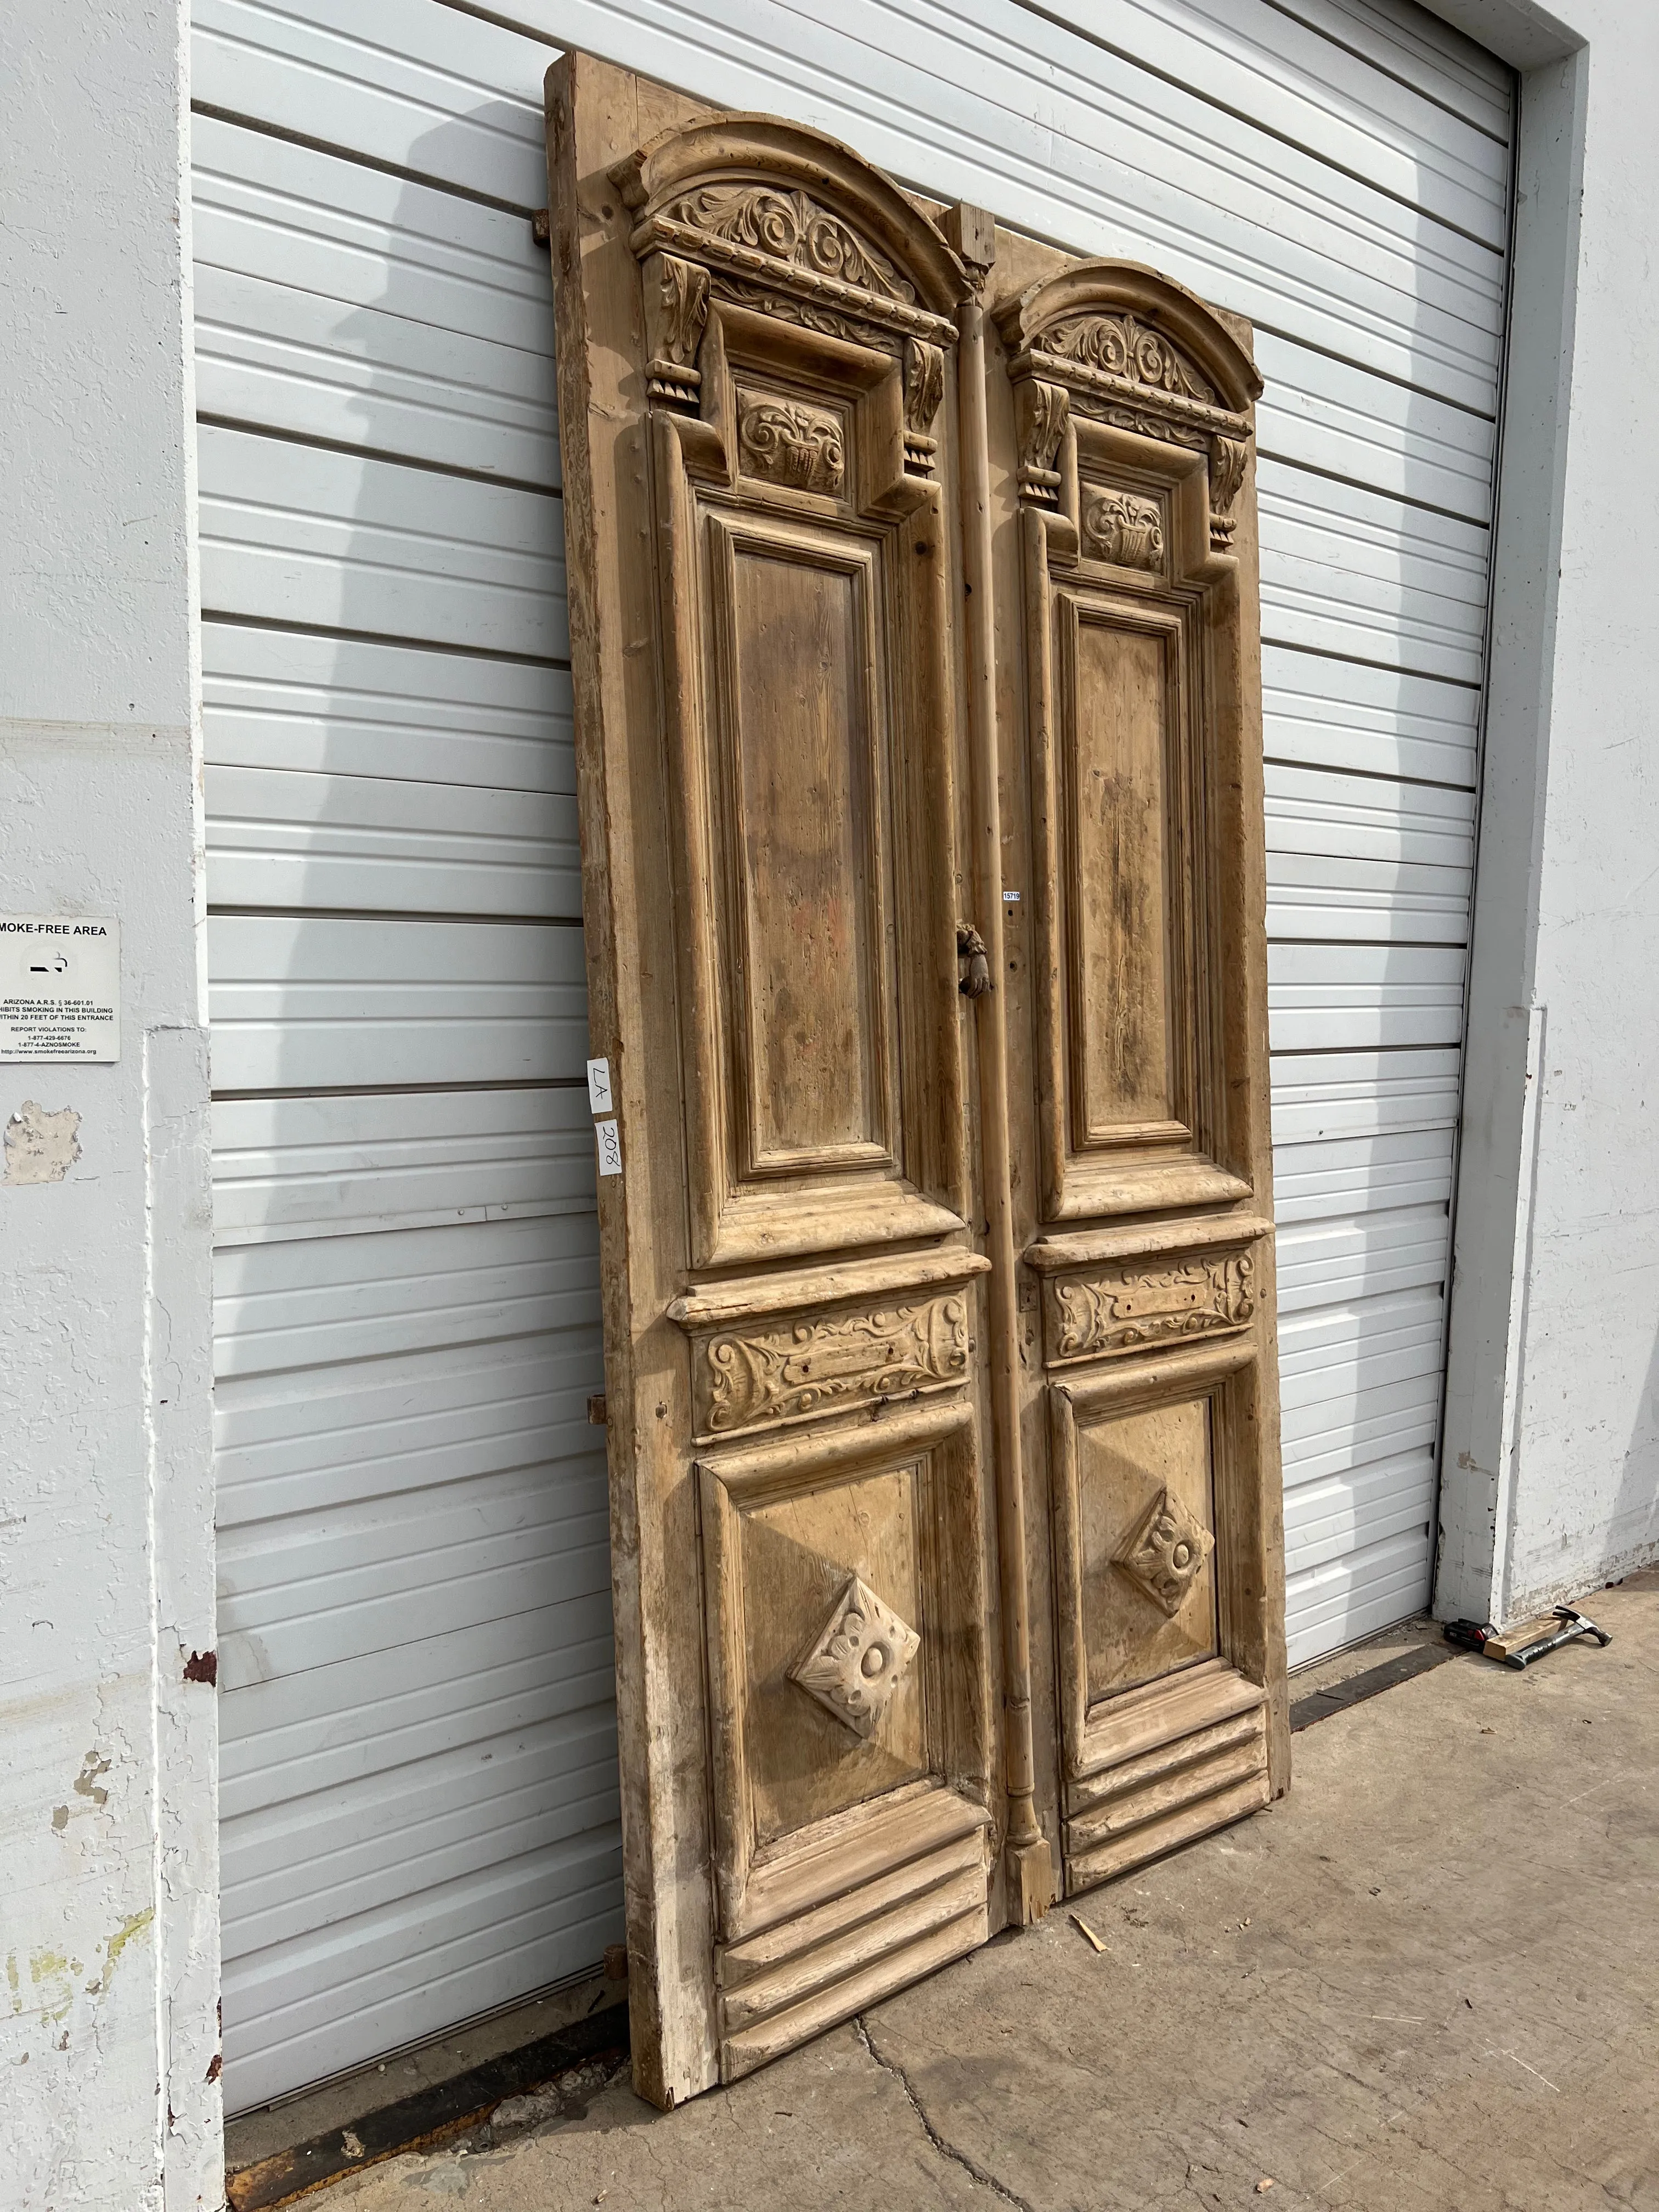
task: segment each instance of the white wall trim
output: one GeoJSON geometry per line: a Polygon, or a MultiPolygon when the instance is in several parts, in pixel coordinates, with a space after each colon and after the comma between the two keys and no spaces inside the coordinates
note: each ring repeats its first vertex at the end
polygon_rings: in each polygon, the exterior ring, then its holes
{"type": "Polygon", "coordinates": [[[1436,1613],[1501,1619],[1505,1601],[1507,1540],[1516,1428],[1510,1386],[1518,1388],[1519,1331],[1524,1303],[1515,1266],[1528,1248],[1522,1222],[1533,994],[1564,515],[1588,65],[1583,47],[1522,77],[1517,143],[1512,307],[1499,476],[1488,678],[1441,1473],[1436,1613]]]}

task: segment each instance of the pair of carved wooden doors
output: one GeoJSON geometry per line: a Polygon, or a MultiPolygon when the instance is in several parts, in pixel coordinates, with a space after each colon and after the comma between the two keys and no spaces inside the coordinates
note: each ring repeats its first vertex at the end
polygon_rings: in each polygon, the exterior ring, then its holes
{"type": "Polygon", "coordinates": [[[773,118],[726,113],[583,57],[549,75],[549,138],[592,1048],[612,1085],[599,1178],[630,1993],[638,2087],[664,2105],[738,2075],[1048,1905],[1264,1803],[1288,1781],[1271,1234],[1251,362],[1246,329],[1141,267],[1072,258],[1000,230],[980,210],[919,203],[839,143],[773,118]]]}

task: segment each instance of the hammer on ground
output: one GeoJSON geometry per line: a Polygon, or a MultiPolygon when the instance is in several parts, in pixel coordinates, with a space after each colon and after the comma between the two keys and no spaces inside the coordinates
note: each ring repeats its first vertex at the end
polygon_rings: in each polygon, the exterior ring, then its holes
{"type": "Polygon", "coordinates": [[[1611,1634],[1598,1626],[1592,1620],[1567,1606],[1554,1607],[1554,1617],[1563,1624],[1559,1629],[1517,1650],[1507,1653],[1502,1663],[1513,1669],[1522,1670],[1540,1657],[1583,1636],[1593,1637],[1602,1648],[1611,1644],[1611,1634]]]}

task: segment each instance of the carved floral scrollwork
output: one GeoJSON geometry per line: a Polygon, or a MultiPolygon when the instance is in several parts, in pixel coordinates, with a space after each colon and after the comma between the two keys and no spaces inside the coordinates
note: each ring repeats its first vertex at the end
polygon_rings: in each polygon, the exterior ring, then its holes
{"type": "Polygon", "coordinates": [[[789,488],[836,496],[842,490],[845,474],[843,431],[840,418],[831,411],[795,403],[739,392],[739,441],[744,470],[750,475],[789,488]]]}
{"type": "Polygon", "coordinates": [[[668,254],[655,254],[645,268],[644,295],[649,358],[647,369],[647,391],[652,398],[679,409],[696,410],[702,379],[696,363],[707,321],[709,291],[708,271],[702,266],[668,254]]]}
{"type": "Polygon", "coordinates": [[[1120,315],[1089,314],[1068,318],[1044,330],[1039,342],[1043,351],[1158,392],[1211,405],[1218,404],[1214,387],[1164,336],[1127,313],[1120,315]]]}
{"type": "Polygon", "coordinates": [[[1196,1258],[1164,1267],[1128,1267],[1091,1276],[1059,1280],[1054,1286],[1054,1358],[1066,1359],[1131,1350],[1144,1346],[1245,1326],[1254,1316],[1253,1261],[1248,1253],[1196,1258]]]}
{"type": "Polygon", "coordinates": [[[1092,497],[1085,507],[1082,527],[1084,550],[1092,556],[1120,566],[1158,571],[1163,566],[1164,543],[1162,509],[1158,501],[1123,492],[1108,491],[1092,497]]]}
{"type": "Polygon", "coordinates": [[[1015,385],[1016,424],[1019,453],[1018,485],[1021,497],[1032,505],[1051,507],[1057,505],[1060,477],[1056,464],[1069,420],[1069,398],[1064,387],[1027,377],[1015,385]]]}
{"type": "Polygon", "coordinates": [[[969,1349],[968,1302],[958,1294],[884,1309],[830,1316],[738,1334],[735,1330],[714,1336],[703,1346],[702,1424],[708,1432],[725,1434],[763,1422],[783,1421],[857,1401],[891,1396],[960,1382],[967,1373],[969,1349]]]}
{"type": "Polygon", "coordinates": [[[684,196],[665,210],[666,220],[885,299],[913,305],[916,292],[890,260],[838,216],[816,204],[805,192],[750,186],[705,186],[684,196]]]}
{"type": "Polygon", "coordinates": [[[877,325],[823,306],[798,299],[773,288],[717,270],[710,272],[710,295],[804,328],[865,345],[886,343],[877,325]]]}

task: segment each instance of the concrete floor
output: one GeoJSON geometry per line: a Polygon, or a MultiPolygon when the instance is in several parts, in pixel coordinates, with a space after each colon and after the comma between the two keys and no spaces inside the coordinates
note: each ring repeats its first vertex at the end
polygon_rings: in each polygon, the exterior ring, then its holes
{"type": "Polygon", "coordinates": [[[538,2133],[389,2163],[343,2182],[315,2201],[332,2212],[411,2212],[456,2197],[472,2212],[1108,2212],[1250,2204],[1400,2212],[1659,2212],[1659,1574],[1583,1601],[1615,1635],[1610,1649],[1571,1645],[1520,1676],[1472,1656],[1437,1668],[1298,1735],[1293,1793],[1281,1806],[1076,1904],[1108,1948],[1097,1955],[1064,1907],[740,2084],[665,2117],[597,2076],[579,2117],[538,2133]]]}

